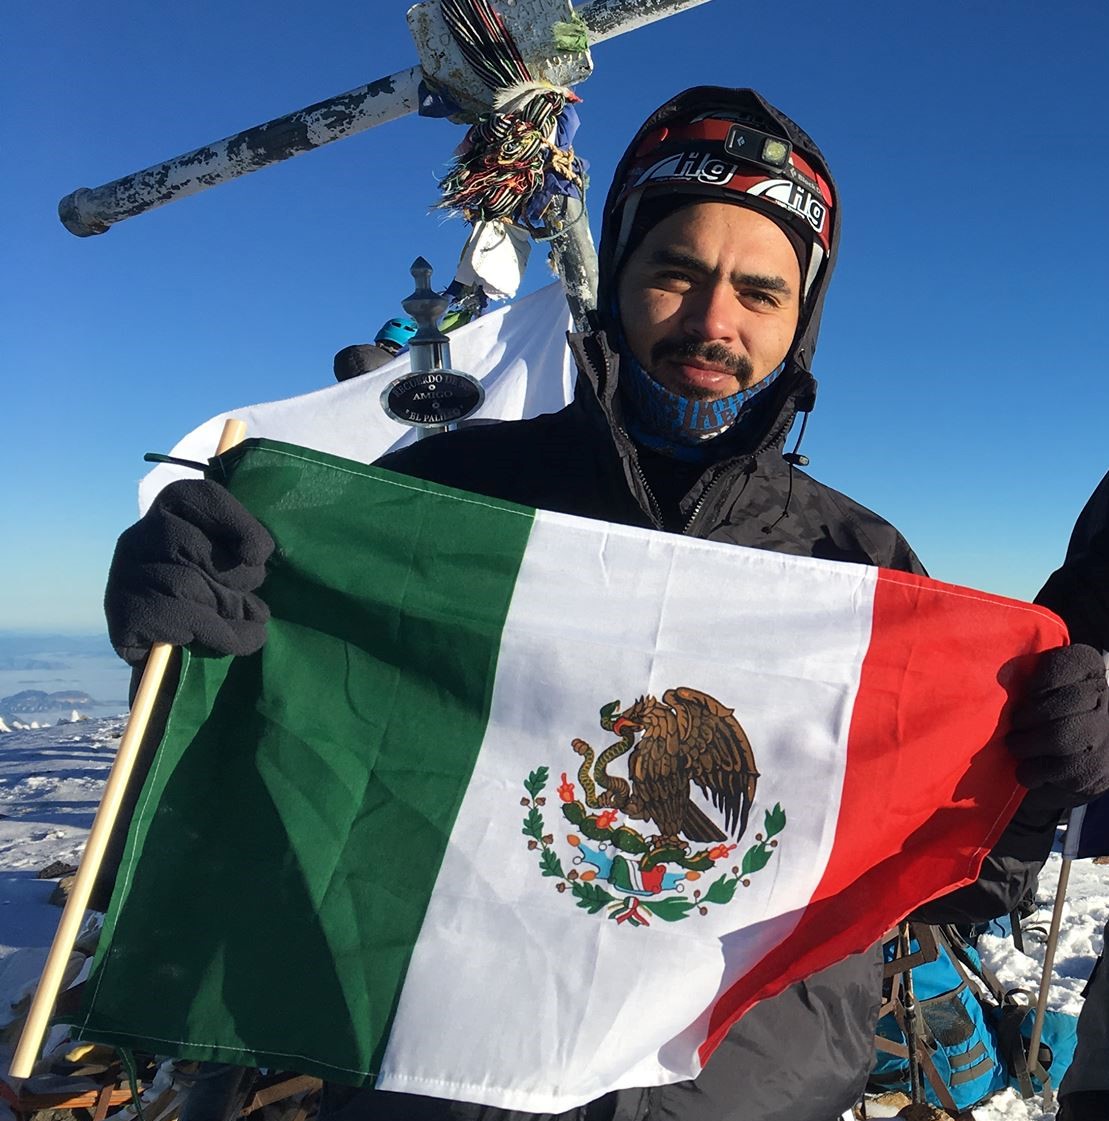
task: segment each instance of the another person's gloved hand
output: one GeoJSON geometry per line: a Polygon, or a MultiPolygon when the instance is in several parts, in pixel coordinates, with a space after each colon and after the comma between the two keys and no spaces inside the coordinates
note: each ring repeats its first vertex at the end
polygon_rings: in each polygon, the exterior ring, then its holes
{"type": "Polygon", "coordinates": [[[1007,745],[1018,759],[1017,778],[1026,788],[1041,789],[1062,807],[1078,806],[1109,790],[1109,690],[1103,656],[1091,646],[1078,644],[1042,652],[1024,694],[1015,705],[1007,745]]]}
{"type": "Polygon", "coordinates": [[[188,480],[171,483],[160,492],[145,516],[120,536],[111,565],[105,599],[109,636],[118,654],[132,665],[142,661],[155,641],[184,646],[195,642],[220,655],[243,655],[255,652],[264,642],[269,609],[254,593],[265,577],[265,564],[275,546],[270,534],[225,488],[209,480],[188,480]]]}

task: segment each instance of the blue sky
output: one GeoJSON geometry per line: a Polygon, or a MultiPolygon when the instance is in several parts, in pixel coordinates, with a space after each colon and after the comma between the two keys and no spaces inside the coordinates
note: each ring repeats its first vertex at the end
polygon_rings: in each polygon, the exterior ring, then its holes
{"type": "MultiPolygon", "coordinates": [[[[596,72],[583,86],[578,148],[591,162],[595,213],[622,145],[648,112],[677,90],[701,82],[754,86],[797,119],[825,149],[843,197],[844,235],[815,365],[822,391],[805,440],[812,473],[894,521],[936,577],[1028,599],[1060,559],[1075,515],[1109,464],[1106,443],[1105,185],[1109,178],[1103,95],[1109,8],[1086,2],[765,4],[716,1],[595,49],[596,72]]],[[[335,0],[323,8],[274,0],[150,4],[119,0],[97,19],[74,0],[24,0],[6,8],[0,75],[3,152],[0,303],[3,419],[0,629],[95,630],[114,537],[133,519],[143,452],[166,449],[204,418],[239,404],[293,395],[330,383],[333,351],[368,339],[411,287],[408,264],[420,252],[449,280],[465,231],[428,214],[437,178],[462,130],[445,122],[407,118],[116,226],[104,236],[77,240],[56,221],[56,200],[415,63],[402,2],[335,0]]],[[[525,291],[546,282],[536,254],[525,291]]]]}

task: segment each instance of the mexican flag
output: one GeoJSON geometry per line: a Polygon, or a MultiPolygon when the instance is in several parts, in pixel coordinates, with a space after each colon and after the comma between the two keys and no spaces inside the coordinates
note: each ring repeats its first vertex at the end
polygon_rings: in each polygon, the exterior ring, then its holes
{"type": "Polygon", "coordinates": [[[291,445],[253,440],[221,458],[230,489],[269,527],[278,545],[262,591],[274,614],[262,652],[234,660],[188,655],[168,727],[142,795],[77,1028],[78,1037],[191,1058],[303,1071],[341,1082],[540,1112],[565,1110],[618,1087],[662,1084],[695,1077],[731,1024],[757,1001],[871,943],[920,903],[970,880],[1022,795],[1002,743],[1007,703],[1036,652],[1067,640],[1060,621],[1036,607],[885,570],[751,550],[528,509],[448,489],[291,445]]]}

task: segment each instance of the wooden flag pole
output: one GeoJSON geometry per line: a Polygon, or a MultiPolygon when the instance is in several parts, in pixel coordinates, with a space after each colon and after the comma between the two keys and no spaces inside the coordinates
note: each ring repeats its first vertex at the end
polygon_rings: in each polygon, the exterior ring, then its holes
{"type": "MultiPolygon", "coordinates": [[[[1033,1026],[1029,1042],[1028,1065],[1030,1072],[1034,1072],[1038,1061],[1039,1046],[1041,1039],[1061,922],[1063,907],[1065,902],[1071,864],[1077,854],[1082,824],[1086,807],[1082,805],[1071,810],[1068,819],[1058,883],[1048,938],[1045,948],[1045,956],[1033,1026]]],[[[1044,1092],[1044,1109],[1049,1108],[1051,1103],[1051,1089],[1045,1083],[1044,1092]]]]}
{"type": "MultiPolygon", "coordinates": [[[[151,649],[120,745],[112,767],[68,898],[43,969],[10,1069],[12,1078],[29,1077],[46,1033],[67,965],[82,924],[85,912],[138,755],[173,648],[166,643],[156,643],[151,649]]],[[[225,423],[216,454],[227,452],[245,438],[246,426],[241,420],[229,419],[225,423]]]]}

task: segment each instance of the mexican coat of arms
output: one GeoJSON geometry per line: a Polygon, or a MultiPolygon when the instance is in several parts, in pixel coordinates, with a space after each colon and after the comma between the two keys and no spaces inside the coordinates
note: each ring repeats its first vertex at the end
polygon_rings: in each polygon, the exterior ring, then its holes
{"type": "Polygon", "coordinates": [[[733,710],[706,693],[684,686],[667,690],[660,700],[646,694],[624,711],[616,700],[600,708],[600,727],[617,738],[598,752],[582,738],[572,739],[570,747],[580,759],[574,782],[564,770],[556,790],[564,822],[571,828],[564,836],[572,868],[566,871],[555,834],[547,831],[544,814],[550,769],[538,766],[525,779],[523,832],[530,850],[538,851],[541,874],[554,880],[558,892],[571,892],[579,907],[635,927],[649,926],[652,918],[672,923],[729,902],[772,857],[787,818],[779,803],[765,811],[762,830],[740,858],[733,855],[747,830],[759,779],[753,749],[733,710]]]}

